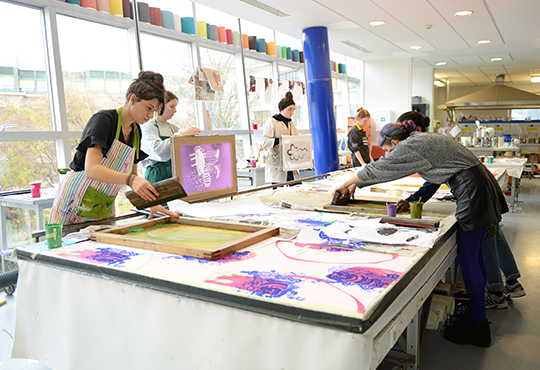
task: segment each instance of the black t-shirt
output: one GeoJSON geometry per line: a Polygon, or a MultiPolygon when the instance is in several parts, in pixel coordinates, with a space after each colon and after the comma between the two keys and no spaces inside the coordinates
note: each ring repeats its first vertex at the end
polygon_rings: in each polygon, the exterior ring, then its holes
{"type": "Polygon", "coordinates": [[[355,154],[356,152],[360,152],[360,154],[365,163],[370,163],[369,146],[368,139],[365,130],[359,130],[355,124],[351,129],[348,136],[348,146],[349,150],[353,153],[352,157],[353,161],[353,166],[356,167],[361,165],[355,154]]]}
{"type": "MultiPolygon", "coordinates": [[[[103,156],[105,157],[115,139],[118,123],[118,114],[116,110],[101,110],[92,116],[85,127],[79,144],[77,147],[73,160],[68,167],[75,171],[84,171],[87,148],[99,145],[103,148],[103,156]]],[[[120,130],[119,141],[133,148],[133,143],[134,133],[131,134],[131,139],[128,144],[123,135],[122,130],[120,130]]],[[[148,155],[139,149],[139,156],[134,158],[134,164],[148,157],[148,155]]],[[[142,137],[140,125],[136,123],[133,129],[138,130],[140,139],[142,137]]]]}

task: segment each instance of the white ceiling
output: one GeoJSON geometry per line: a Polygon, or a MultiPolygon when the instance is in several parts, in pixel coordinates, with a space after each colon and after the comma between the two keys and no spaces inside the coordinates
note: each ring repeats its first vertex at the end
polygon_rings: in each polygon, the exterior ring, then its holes
{"type": "Polygon", "coordinates": [[[412,57],[414,68],[434,68],[435,77],[442,79],[449,78],[452,86],[475,86],[494,84],[496,74],[505,74],[507,84],[521,84],[530,83],[531,74],[540,76],[540,0],[336,0],[258,0],[291,15],[283,19],[238,0],[193,0],[196,2],[297,38],[302,39],[302,28],[317,25],[328,26],[331,50],[363,61],[412,57]],[[340,42],[348,40],[373,52],[364,53],[340,42]],[[460,10],[471,10],[475,12],[470,16],[458,17],[453,14],[460,10]],[[383,26],[371,27],[368,22],[381,19],[387,23],[383,26]],[[491,39],[491,44],[478,45],[477,40],[491,39]],[[419,44],[423,48],[415,52],[408,47],[419,44]],[[435,66],[436,62],[446,61],[446,66],[435,66]],[[503,61],[491,62],[493,57],[500,57],[503,61]]]}

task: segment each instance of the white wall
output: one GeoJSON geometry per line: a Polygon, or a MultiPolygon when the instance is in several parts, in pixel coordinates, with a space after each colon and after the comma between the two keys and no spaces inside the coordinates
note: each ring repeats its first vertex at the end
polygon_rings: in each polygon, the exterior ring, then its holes
{"type": "Polygon", "coordinates": [[[429,109],[427,113],[433,123],[434,117],[434,107],[435,103],[434,101],[433,68],[414,68],[412,74],[412,96],[421,96],[422,99],[421,104],[429,104],[429,109]]]}
{"type": "MultiPolygon", "coordinates": [[[[399,59],[372,61],[366,61],[364,65],[364,78],[363,89],[364,103],[363,107],[371,113],[372,118],[376,118],[377,111],[390,111],[390,122],[395,122],[398,117],[403,113],[411,110],[412,102],[412,58],[406,58],[404,59],[399,59]]],[[[371,143],[375,144],[378,133],[374,123],[371,124],[371,143]]]]}

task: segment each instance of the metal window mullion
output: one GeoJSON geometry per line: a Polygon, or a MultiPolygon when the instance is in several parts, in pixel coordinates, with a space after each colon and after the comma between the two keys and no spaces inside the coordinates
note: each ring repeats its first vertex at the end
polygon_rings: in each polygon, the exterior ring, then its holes
{"type": "MultiPolygon", "coordinates": [[[[49,100],[53,131],[69,132],[67,117],[66,102],[59,46],[56,10],[50,7],[45,7],[42,12],[43,26],[43,33],[45,49],[46,74],[49,87],[49,100]]],[[[60,139],[55,139],[55,143],[57,162],[58,167],[63,168],[67,167],[71,160],[71,149],[69,139],[60,139]]]]}

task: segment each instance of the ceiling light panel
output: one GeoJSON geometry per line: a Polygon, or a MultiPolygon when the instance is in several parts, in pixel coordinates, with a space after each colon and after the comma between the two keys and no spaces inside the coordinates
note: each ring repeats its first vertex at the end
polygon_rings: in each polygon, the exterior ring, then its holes
{"type": "Polygon", "coordinates": [[[370,24],[369,25],[373,26],[372,27],[385,25],[387,23],[383,21],[372,21],[368,23],[370,24]]]}
{"type": "Polygon", "coordinates": [[[454,16],[471,16],[473,13],[473,11],[469,10],[460,10],[462,11],[458,11],[454,13],[454,16]]]}
{"type": "Polygon", "coordinates": [[[246,4],[250,5],[266,12],[281,18],[286,18],[291,16],[291,15],[285,12],[257,0],[239,0],[242,2],[246,4]]]}
{"type": "Polygon", "coordinates": [[[342,40],[340,42],[346,45],[362,52],[368,54],[368,53],[372,53],[372,51],[357,44],[349,40],[342,40]]]}

